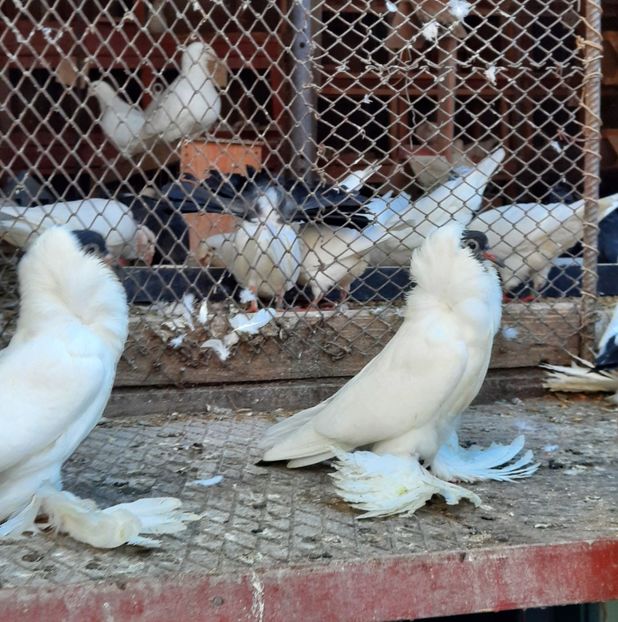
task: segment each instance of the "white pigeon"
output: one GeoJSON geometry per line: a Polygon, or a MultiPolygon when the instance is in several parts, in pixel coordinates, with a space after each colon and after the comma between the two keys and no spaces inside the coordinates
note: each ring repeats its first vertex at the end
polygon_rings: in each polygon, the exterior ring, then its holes
{"type": "MultiPolygon", "coordinates": [[[[100,109],[99,123],[104,133],[125,158],[146,152],[160,142],[172,144],[182,138],[189,138],[208,131],[219,118],[221,110],[221,97],[219,91],[227,82],[227,72],[211,47],[203,42],[194,42],[185,47],[182,55],[180,75],[143,110],[140,106],[127,102],[110,83],[104,80],[90,81],[86,79],[88,92],[97,99],[100,109]]],[[[66,60],[60,64],[56,72],[59,80],[65,84],[72,85],[81,77],[66,60]]]]}
{"type": "MultiPolygon", "coordinates": [[[[580,200],[570,204],[561,203],[543,204],[534,203],[506,205],[480,213],[467,225],[472,229],[481,231],[487,235],[492,251],[505,265],[499,269],[504,289],[508,291],[531,280],[533,289],[538,292],[545,283],[554,260],[580,240],[583,233],[584,200],[580,200]]],[[[599,220],[605,217],[618,206],[618,194],[599,199],[599,220]]]]}
{"type": "MultiPolygon", "coordinates": [[[[255,218],[241,220],[235,232],[220,234],[208,238],[203,242],[217,254],[242,287],[259,296],[275,298],[277,307],[282,307],[284,294],[294,287],[299,277],[303,253],[296,226],[282,221],[282,210],[280,206],[285,199],[281,190],[274,186],[270,186],[259,192],[255,200],[255,218]]],[[[250,311],[257,312],[257,303],[254,297],[250,301],[250,311]]]]}
{"type": "Polygon", "coordinates": [[[496,271],[482,259],[489,256],[486,249],[486,238],[474,231],[462,234],[463,226],[455,221],[435,231],[414,254],[411,263],[412,278],[417,284],[408,297],[404,321],[391,341],[366,367],[330,398],[271,427],[261,441],[264,461],[287,460],[290,468],[313,464],[337,456],[336,488],[342,497],[373,515],[411,512],[436,492],[452,501],[464,496],[476,500],[477,496],[438,479],[418,464],[421,459],[429,465],[454,430],[458,417],[478,393],[488,368],[494,336],[498,329],[501,316],[501,292],[496,271]],[[371,446],[371,452],[346,453],[356,448],[371,446]],[[405,470],[409,479],[404,483],[400,476],[405,470]],[[383,465],[375,455],[384,457],[383,465]]]}
{"type": "Polygon", "coordinates": [[[68,226],[74,229],[94,231],[103,237],[110,252],[115,258],[128,260],[141,259],[147,264],[151,264],[155,253],[155,237],[152,231],[145,226],[136,222],[129,207],[117,201],[98,198],[64,202],[60,201],[46,205],[23,208],[3,201],[0,205],[0,239],[20,248],[26,248],[30,241],[40,233],[53,226],[68,226]]]}
{"type": "Polygon", "coordinates": [[[124,347],[128,328],[128,309],[124,290],[112,271],[97,258],[81,251],[76,237],[57,226],[48,230],[36,239],[19,264],[20,312],[15,334],[7,348],[0,352],[0,423],[3,441],[0,456],[0,537],[17,537],[26,532],[36,532],[40,526],[34,521],[40,513],[48,516],[45,525],[97,547],[110,548],[129,543],[156,546],[156,542],[139,534],[171,533],[184,529],[184,522],[196,517],[179,512],[180,502],[173,498],[146,499],[99,510],[93,501],[79,499],[61,488],[61,467],[101,418],[111,392],[117,364],[124,347]]]}
{"type": "Polygon", "coordinates": [[[417,248],[430,233],[451,220],[455,220],[467,226],[474,214],[481,206],[486,187],[506,155],[504,148],[498,148],[462,175],[457,175],[442,184],[433,188],[429,193],[414,201],[405,192],[396,197],[377,198],[365,205],[381,220],[384,227],[384,235],[369,256],[369,262],[375,266],[408,266],[413,248],[417,248]]]}
{"type": "Polygon", "coordinates": [[[188,45],[182,55],[180,75],[171,83],[169,87],[150,103],[144,112],[145,122],[139,137],[141,144],[163,141],[170,145],[181,138],[188,138],[208,131],[219,118],[221,110],[221,97],[219,91],[226,83],[227,75],[220,60],[210,46],[202,42],[195,42],[188,45]]]}
{"type": "Polygon", "coordinates": [[[129,103],[118,94],[111,84],[104,80],[97,80],[88,83],[88,92],[98,100],[100,111],[99,124],[104,133],[122,155],[127,157],[145,150],[149,147],[140,141],[145,121],[144,111],[138,105],[129,103]]]}
{"type": "Polygon", "coordinates": [[[618,305],[616,305],[611,319],[601,337],[598,344],[598,353],[594,364],[579,358],[577,358],[581,365],[574,364],[570,367],[547,364],[540,366],[551,371],[546,379],[543,386],[551,391],[566,392],[612,392],[608,400],[618,405],[618,305]]]}
{"type": "Polygon", "coordinates": [[[317,306],[321,299],[334,288],[339,288],[341,292],[340,302],[345,301],[348,296],[352,282],[363,274],[368,266],[367,256],[377,241],[376,236],[382,232],[371,226],[362,231],[356,229],[343,227],[335,229],[325,224],[314,223],[304,225],[299,231],[303,252],[298,282],[303,286],[309,286],[312,294],[311,306],[317,306]]]}

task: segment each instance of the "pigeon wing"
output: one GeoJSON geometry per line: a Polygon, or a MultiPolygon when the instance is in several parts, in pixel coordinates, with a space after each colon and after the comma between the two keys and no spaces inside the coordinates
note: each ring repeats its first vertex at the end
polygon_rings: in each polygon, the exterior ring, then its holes
{"type": "Polygon", "coordinates": [[[397,437],[440,417],[441,407],[456,389],[465,371],[468,358],[468,351],[464,341],[456,337],[457,329],[455,321],[434,316],[430,322],[428,317],[418,322],[404,324],[382,352],[329,399],[310,409],[300,412],[269,430],[261,446],[269,447],[264,456],[264,460],[296,460],[315,456],[322,460],[333,455],[333,446],[347,450],[397,437]]]}

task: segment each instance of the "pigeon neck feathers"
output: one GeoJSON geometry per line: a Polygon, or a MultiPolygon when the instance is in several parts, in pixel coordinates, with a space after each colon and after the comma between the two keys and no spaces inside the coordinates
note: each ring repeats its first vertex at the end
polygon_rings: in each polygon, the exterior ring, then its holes
{"type": "Polygon", "coordinates": [[[55,226],[43,233],[32,245],[19,264],[19,281],[21,300],[17,331],[27,331],[45,319],[47,325],[55,323],[59,326],[77,321],[99,336],[119,357],[122,352],[128,331],[127,306],[125,291],[111,269],[98,259],[81,251],[76,238],[68,231],[55,226]]]}
{"type": "Polygon", "coordinates": [[[451,308],[462,308],[463,303],[478,301],[491,309],[491,322],[495,333],[498,328],[501,317],[501,290],[497,274],[494,268],[475,258],[469,248],[460,246],[464,226],[456,222],[452,222],[433,233],[425,244],[414,251],[410,268],[412,281],[416,284],[408,296],[406,316],[410,317],[422,312],[429,305],[439,304],[451,308]]]}

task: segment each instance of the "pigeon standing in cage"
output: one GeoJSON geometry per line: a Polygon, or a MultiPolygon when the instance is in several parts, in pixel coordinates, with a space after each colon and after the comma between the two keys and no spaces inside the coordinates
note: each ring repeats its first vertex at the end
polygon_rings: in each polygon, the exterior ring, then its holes
{"type": "Polygon", "coordinates": [[[120,263],[132,260],[141,260],[150,266],[154,257],[156,240],[153,231],[146,226],[137,222],[128,206],[118,201],[98,198],[71,201],[60,201],[45,205],[24,208],[13,204],[4,203],[0,205],[0,238],[19,248],[24,248],[38,235],[50,227],[66,225],[74,229],[91,231],[102,235],[111,253],[120,263]]]}
{"type": "Polygon", "coordinates": [[[99,123],[104,133],[122,155],[129,157],[147,152],[156,145],[162,143],[173,146],[182,138],[190,138],[209,131],[219,118],[221,110],[221,98],[220,91],[227,83],[227,71],[211,46],[202,42],[193,42],[185,47],[182,54],[180,75],[164,90],[158,94],[144,110],[122,98],[114,87],[105,80],[88,81],[87,76],[77,74],[69,60],[61,61],[56,72],[59,81],[66,85],[73,85],[80,80],[86,80],[89,93],[97,99],[101,111],[99,123]]]}
{"type": "Polygon", "coordinates": [[[77,236],[59,227],[53,227],[36,239],[19,265],[20,311],[16,332],[7,348],[0,352],[0,419],[4,447],[0,455],[0,537],[15,537],[49,527],[95,547],[113,548],[126,543],[157,547],[150,534],[175,533],[184,529],[186,521],[198,518],[180,511],[181,502],[174,498],[153,498],[124,503],[101,510],[93,501],[82,499],[62,489],[61,467],[99,421],[110,397],[116,370],[128,334],[128,310],[125,292],[112,270],[96,257],[81,250],[77,236]],[[43,523],[36,522],[39,515],[47,517],[43,523]]]}
{"type": "Polygon", "coordinates": [[[463,225],[451,223],[434,232],[413,255],[410,272],[417,285],[408,296],[404,322],[387,346],[358,374],[330,398],[272,426],[261,440],[264,461],[286,461],[293,469],[337,457],[336,487],[342,497],[371,516],[415,511],[434,494],[442,494],[450,504],[464,497],[480,503],[476,494],[440,479],[439,475],[448,472],[449,479],[456,479],[460,473],[467,481],[490,478],[513,479],[530,475],[536,468],[528,451],[511,465],[500,466],[514,459],[523,446],[520,437],[510,445],[478,450],[471,461],[463,448],[450,446],[458,419],[480,390],[489,364],[494,336],[499,328],[501,316],[501,292],[496,270],[487,262],[494,260],[488,249],[486,235],[472,231],[463,232],[463,225]],[[359,447],[370,447],[372,451],[348,453],[359,447]],[[429,466],[435,462],[434,475],[419,462],[429,466]]]}
{"type": "MultiPolygon", "coordinates": [[[[492,249],[504,264],[499,270],[505,292],[508,292],[521,285],[531,281],[534,295],[538,294],[546,282],[554,260],[573,246],[582,238],[583,233],[584,199],[571,204],[561,203],[546,204],[534,203],[507,205],[480,213],[468,224],[471,228],[481,231],[487,235],[492,249]]],[[[599,221],[610,214],[618,207],[618,194],[599,199],[599,221]]]]}

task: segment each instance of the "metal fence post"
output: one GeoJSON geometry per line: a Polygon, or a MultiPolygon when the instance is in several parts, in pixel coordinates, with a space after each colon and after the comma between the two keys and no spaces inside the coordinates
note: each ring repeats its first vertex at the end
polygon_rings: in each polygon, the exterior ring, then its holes
{"type": "Polygon", "coordinates": [[[293,88],[291,107],[290,106],[292,124],[290,136],[293,150],[292,159],[292,170],[301,178],[306,178],[312,174],[312,169],[316,159],[316,121],[314,117],[315,104],[314,106],[315,94],[313,90],[312,51],[312,31],[311,10],[312,0],[293,0],[291,19],[293,31],[292,48],[291,47],[293,63],[291,80],[293,88]]]}

